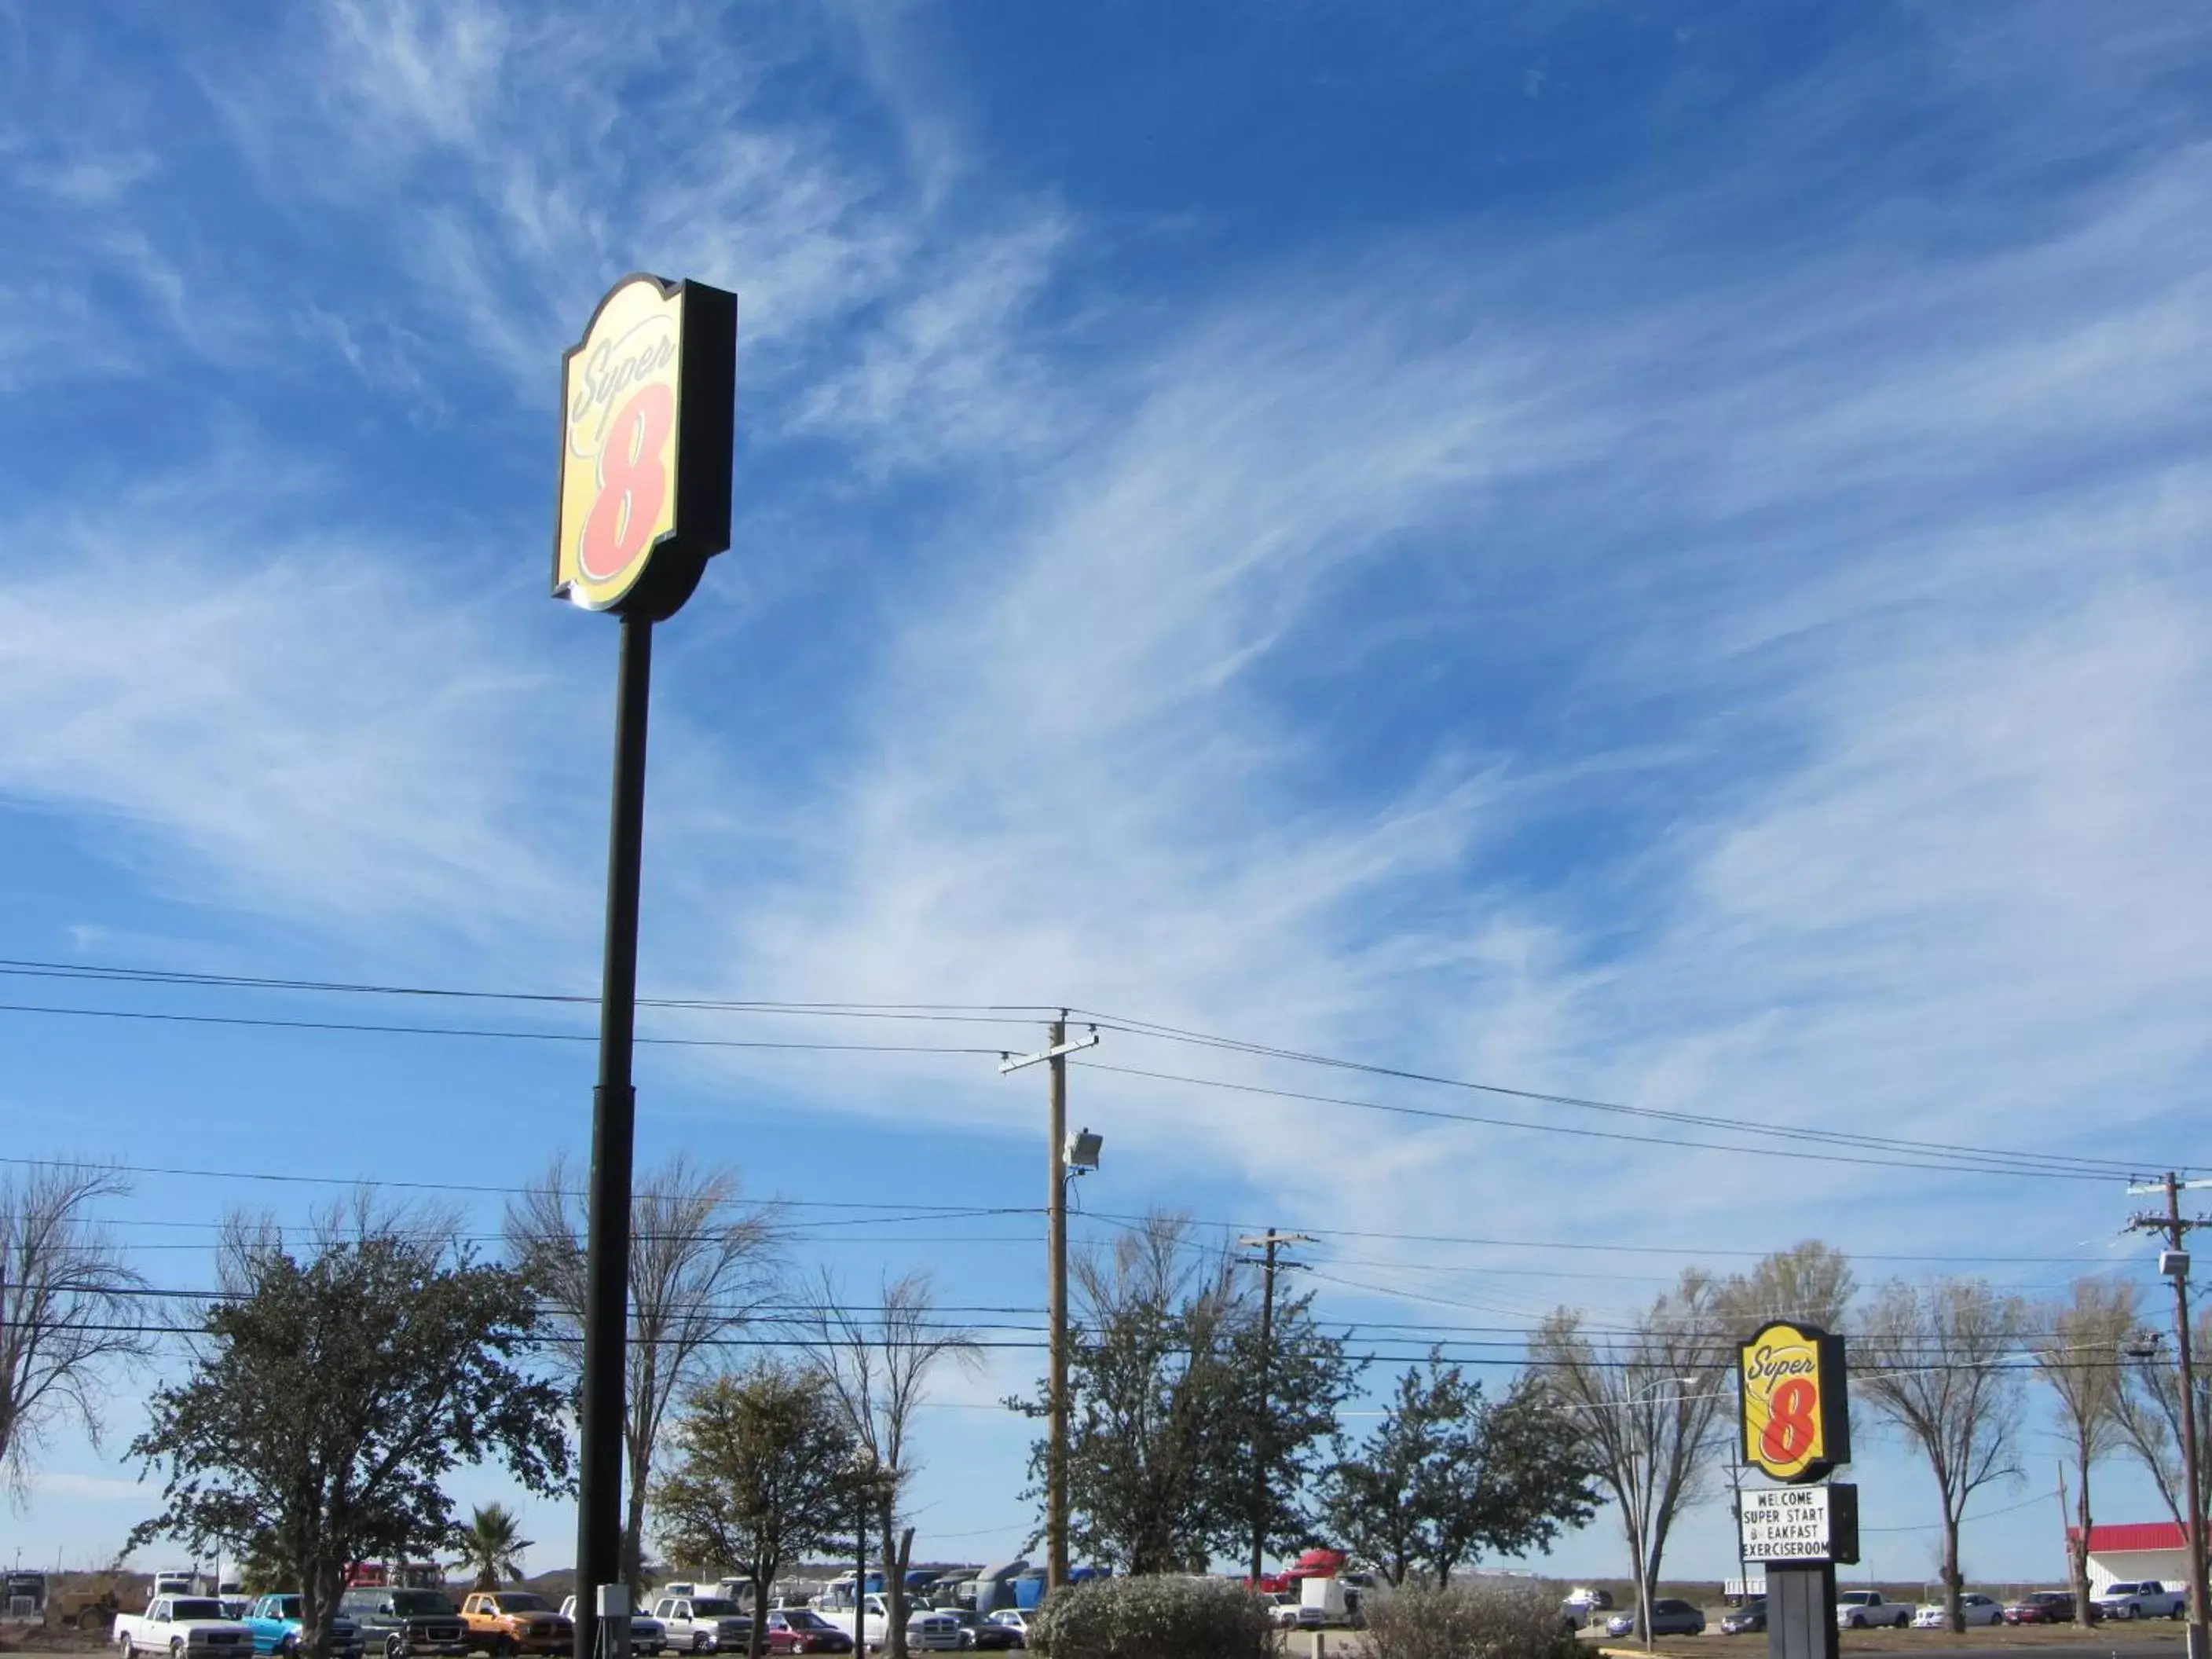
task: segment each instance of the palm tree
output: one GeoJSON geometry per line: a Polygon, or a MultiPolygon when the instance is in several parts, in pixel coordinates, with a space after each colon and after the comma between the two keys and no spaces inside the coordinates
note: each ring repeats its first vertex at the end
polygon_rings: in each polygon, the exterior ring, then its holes
{"type": "Polygon", "coordinates": [[[474,1507],[470,1522],[455,1528],[453,1543],[463,1557],[457,1565],[474,1571],[474,1589],[495,1590],[502,1578],[514,1579],[523,1576],[519,1557],[533,1541],[520,1537],[520,1517],[502,1504],[495,1503],[474,1507]]]}

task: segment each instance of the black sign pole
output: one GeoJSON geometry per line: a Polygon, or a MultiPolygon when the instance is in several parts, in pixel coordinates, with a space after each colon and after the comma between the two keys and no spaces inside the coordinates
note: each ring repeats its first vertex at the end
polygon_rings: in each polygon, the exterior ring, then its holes
{"type": "Polygon", "coordinates": [[[626,1582],[622,1558],[627,1327],[635,1095],[632,1078],[639,909],[653,623],[644,614],[624,614],[621,619],[599,1054],[590,1179],[580,1435],[575,1632],[575,1659],[599,1659],[599,1589],[626,1582]]]}
{"type": "Polygon", "coordinates": [[[1836,1619],[1837,1589],[1833,1561],[1766,1563],[1768,1650],[1771,1659],[1839,1659],[1839,1636],[1836,1619]]]}

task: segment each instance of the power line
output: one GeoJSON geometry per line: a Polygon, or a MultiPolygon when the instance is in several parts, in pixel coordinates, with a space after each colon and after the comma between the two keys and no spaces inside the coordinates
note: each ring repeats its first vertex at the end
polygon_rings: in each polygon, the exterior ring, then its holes
{"type": "MultiPolygon", "coordinates": [[[[54,978],[210,988],[268,990],[596,1007],[600,999],[594,994],[513,991],[246,975],[0,957],[0,975],[54,978]]],[[[1024,1023],[1047,1010],[1041,1005],[826,1002],[640,996],[639,1006],[707,1012],[745,1012],[806,1017],[930,1020],[997,1024],[1024,1023]]]]}
{"type": "MultiPolygon", "coordinates": [[[[360,1188],[504,1197],[535,1191],[527,1186],[135,1164],[93,1159],[0,1155],[0,1166],[40,1168],[96,1167],[122,1174],[321,1187],[360,1188]]],[[[1755,1260],[1771,1253],[1750,1248],[1539,1239],[1340,1228],[1309,1224],[1303,1228],[1320,1237],[1431,1245],[1755,1260]]],[[[756,1208],[908,1212],[962,1218],[999,1216],[1042,1216],[1043,1206],[1011,1206],[991,1207],[918,1202],[830,1200],[775,1197],[755,1200],[756,1208]]],[[[1845,1251],[1855,1261],[1968,1265],[2106,1263],[2104,1256],[2004,1255],[1845,1251]]],[[[1123,1229],[1144,1224],[1148,1218],[1133,1213],[1085,1210],[1082,1218],[1123,1229]]],[[[1234,1218],[1188,1217],[1191,1225],[1241,1231],[1263,1224],[1234,1218]]],[[[1480,1272],[1487,1270],[1462,1263],[1374,1263],[1418,1271],[1480,1272]]],[[[1006,1235],[1004,1243],[1035,1243],[1021,1235],[1006,1235]]],[[[121,1217],[113,1224],[154,1224],[121,1217]]],[[[992,1237],[933,1242],[1001,1242],[992,1237]]],[[[221,1223],[161,1224],[220,1226],[221,1223]]],[[[638,1197],[659,1195],[640,1188],[638,1197]]]]}
{"type": "MultiPolygon", "coordinates": [[[[494,1040],[597,1043],[598,1034],[472,1027],[431,1026],[187,1013],[142,1010],[104,1009],[61,1006],[0,1003],[0,1012],[143,1021],[168,1024],[494,1040]]],[[[639,1036],[636,1043],[684,1048],[995,1056],[1004,1052],[1000,1048],[963,1046],[678,1037],[639,1036]]]]}
{"type": "MultiPolygon", "coordinates": [[[[1951,1162],[1936,1170],[1924,1162],[1852,1156],[1836,1152],[1737,1146],[1559,1124],[1506,1119],[1437,1109],[1363,1100],[1093,1061],[1077,1061],[1086,1068],[1167,1082],[1394,1115],[1685,1150],[1700,1150],[1780,1158],[1815,1158],[1825,1164],[1908,1170],[1919,1173],[1963,1173],[2110,1183],[2115,1177],[2075,1169],[2045,1168],[2037,1164],[2011,1164],[1997,1161],[2008,1155],[1992,1153],[1976,1163],[1951,1162]]],[[[1731,1126],[1758,1133],[1753,1126],[1731,1126]]]]}
{"type": "Polygon", "coordinates": [[[1692,1114],[1502,1085],[1287,1048],[1081,1009],[1072,1012],[1096,1020],[1102,1030],[1278,1060],[1483,1093],[1528,1102],[1686,1124],[1690,1126],[1875,1149],[1977,1158],[1998,1158],[2049,1165],[2099,1165],[2118,1175],[2140,1167],[2108,1158],[2061,1153],[2023,1152],[1959,1144],[1917,1140],[1692,1114]]]}
{"type": "MultiPolygon", "coordinates": [[[[2095,1155],[2023,1151],[1771,1123],[1662,1109],[1498,1084],[1268,1044],[1098,1011],[1076,1011],[1122,1034],[1546,1104],[1832,1147],[1966,1161],[1961,1169],[1979,1173],[2041,1174],[2054,1178],[2094,1179],[2094,1170],[2130,1174],[2133,1166],[2095,1155]]],[[[193,988],[457,999],[590,1006],[598,1001],[590,995],[231,975],[0,957],[0,974],[193,988]]],[[[1008,1023],[1052,1011],[1050,1005],[812,1002],[672,997],[640,1000],[645,1006],[726,1013],[1008,1023]]],[[[588,1042],[586,1035],[164,1014],[1,1004],[0,1011],[395,1034],[588,1042]]],[[[890,1053],[998,1053],[926,1045],[805,1044],[704,1038],[640,1039],[675,1046],[842,1049],[890,1053]]],[[[1280,1091],[1284,1097],[1411,1115],[1451,1117],[1489,1126],[1565,1132],[1565,1127],[1434,1112],[1280,1091]]],[[[1763,1150],[1712,1143],[1683,1142],[1590,1131],[1605,1138],[1717,1151],[1763,1150]]],[[[1828,1161],[1921,1170],[1917,1161],[1844,1158],[1826,1152],[1828,1161]]],[[[1222,1080],[1184,1079],[1203,1086],[1257,1089],[1222,1080]]]]}

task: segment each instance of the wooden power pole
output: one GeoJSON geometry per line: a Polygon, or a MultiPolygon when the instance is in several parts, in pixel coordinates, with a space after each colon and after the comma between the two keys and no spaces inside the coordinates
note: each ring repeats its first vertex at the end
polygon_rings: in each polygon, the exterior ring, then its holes
{"type": "Polygon", "coordinates": [[[1313,1242],[1307,1235],[1279,1232],[1271,1228],[1265,1235],[1239,1238],[1240,1247],[1263,1250],[1262,1258],[1247,1262],[1263,1268],[1263,1292],[1261,1339],[1257,1370],[1258,1411],[1254,1425],[1254,1485],[1250,1517],[1252,1528],[1251,1578],[1255,1588],[1264,1569],[1271,1480],[1274,1472],[1270,1437],[1269,1399],[1273,1342],[1273,1320],[1276,1277],[1279,1266],[1279,1251],[1286,1246],[1313,1242]]]}
{"type": "Polygon", "coordinates": [[[2130,1187],[2133,1194],[2162,1194],[2166,1201],[2164,1212],[2140,1214],[2130,1222],[2130,1230],[2160,1233],[2166,1242],[2160,1261],[2160,1272],[2172,1281],[2175,1297],[2181,1409],[2180,1422],[2187,1516],[2185,1542],[2188,1554],[2190,1606],[2187,1645],[2188,1659],[2212,1659],[2212,1646],[2208,1646],[2208,1579],[2204,1529],[2204,1506],[2188,1290],[2189,1259],[2185,1239],[2190,1231],[2208,1224],[2204,1219],[2183,1217],[2179,1198],[2183,1188],[2212,1185],[2212,1182],[2185,1182],[2170,1171],[2158,1183],[2130,1187]]]}
{"type": "Polygon", "coordinates": [[[1098,1043],[1096,1029],[1072,1042],[1066,1037],[1066,1010],[1048,1024],[1047,1048],[1031,1056],[1001,1055],[1001,1074],[1042,1061],[1049,1066],[1048,1296],[1050,1352],[1048,1391],[1048,1430],[1046,1477],[1047,1591],[1067,1583],[1069,1570],[1067,1534],[1069,1510],[1067,1473],[1069,1427],[1066,1189],[1072,1165],[1078,1173],[1097,1166],[1099,1138],[1085,1130],[1073,1160],[1066,1124],[1066,1055],[1098,1043]]]}

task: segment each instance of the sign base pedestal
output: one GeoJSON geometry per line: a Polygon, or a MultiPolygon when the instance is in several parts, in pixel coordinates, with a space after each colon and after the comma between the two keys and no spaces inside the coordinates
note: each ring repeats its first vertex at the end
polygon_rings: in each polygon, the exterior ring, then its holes
{"type": "Polygon", "coordinates": [[[1836,1622],[1837,1584],[1834,1563],[1771,1563],[1766,1565],[1766,1601],[1769,1659],[1839,1659],[1839,1636],[1836,1622]]]}

